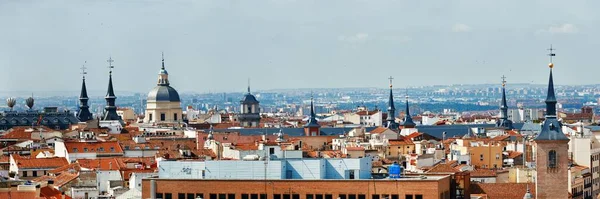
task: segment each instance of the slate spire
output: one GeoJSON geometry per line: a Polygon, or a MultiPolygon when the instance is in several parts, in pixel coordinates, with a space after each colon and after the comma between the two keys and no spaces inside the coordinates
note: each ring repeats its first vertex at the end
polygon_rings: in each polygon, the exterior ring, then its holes
{"type": "Polygon", "coordinates": [[[85,81],[85,76],[87,73],[85,70],[86,68],[84,64],[81,68],[82,72],[81,71],[82,77],[82,85],[81,92],[79,98],[80,101],[79,110],[77,114],[77,118],[82,122],[85,122],[93,119],[92,114],[90,113],[88,104],[89,98],[87,94],[87,91],[85,81]]]}
{"type": "Polygon", "coordinates": [[[389,129],[395,130],[399,128],[399,124],[395,121],[395,116],[396,111],[393,99],[393,90],[392,92],[393,85],[392,83],[393,77],[389,76],[391,77],[388,78],[390,82],[389,88],[390,86],[389,94],[387,114],[387,117],[386,122],[387,120],[386,127],[389,129]]]}

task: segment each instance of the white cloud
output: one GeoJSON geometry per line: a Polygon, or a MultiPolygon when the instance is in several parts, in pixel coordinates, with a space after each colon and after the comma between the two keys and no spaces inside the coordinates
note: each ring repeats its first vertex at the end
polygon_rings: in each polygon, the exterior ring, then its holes
{"type": "Polygon", "coordinates": [[[578,31],[578,29],[575,25],[571,24],[563,24],[559,25],[556,25],[549,27],[547,31],[551,33],[560,34],[566,34],[577,33],[578,31]]]}
{"type": "Polygon", "coordinates": [[[398,42],[403,43],[412,41],[412,38],[408,36],[386,36],[382,38],[384,39],[383,40],[387,41],[398,42]]]}
{"type": "Polygon", "coordinates": [[[460,24],[455,24],[452,28],[452,32],[469,32],[473,29],[471,27],[465,24],[458,23],[460,24]]]}
{"type": "Polygon", "coordinates": [[[358,34],[348,36],[342,35],[338,36],[338,40],[343,42],[356,43],[362,43],[368,40],[369,39],[369,35],[366,33],[356,33],[358,34]]]}

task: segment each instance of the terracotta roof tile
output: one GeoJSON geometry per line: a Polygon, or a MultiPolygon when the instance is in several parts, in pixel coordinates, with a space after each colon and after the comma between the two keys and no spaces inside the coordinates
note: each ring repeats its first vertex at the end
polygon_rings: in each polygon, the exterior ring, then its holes
{"type": "Polygon", "coordinates": [[[475,169],[477,170],[470,171],[471,178],[472,177],[496,177],[497,175],[495,171],[494,170],[486,169],[475,169]]]}
{"type": "Polygon", "coordinates": [[[450,164],[445,163],[441,163],[434,166],[426,172],[429,173],[456,173],[460,171],[458,170],[450,165],[450,164]]]}
{"type": "Polygon", "coordinates": [[[103,170],[118,170],[124,165],[120,165],[115,159],[116,158],[102,158],[100,159],[79,159],[78,158],[77,163],[79,163],[80,167],[89,169],[98,170],[96,169],[103,170]]]}
{"type": "Polygon", "coordinates": [[[114,141],[108,141],[104,142],[66,142],[64,143],[68,153],[119,153],[123,154],[123,151],[121,147],[118,142],[114,141]]]}
{"type": "Polygon", "coordinates": [[[528,186],[532,195],[535,196],[535,184],[531,183],[472,183],[470,186],[471,194],[486,194],[489,198],[498,199],[508,199],[523,198],[527,191],[528,186]]]}
{"type": "Polygon", "coordinates": [[[382,127],[378,127],[370,131],[371,134],[380,134],[386,131],[387,129],[388,131],[388,128],[382,127]]]}
{"type": "Polygon", "coordinates": [[[34,169],[38,168],[40,169],[45,168],[43,169],[50,168],[57,168],[69,164],[67,160],[65,158],[61,157],[56,157],[54,158],[41,158],[37,159],[33,158],[14,158],[17,163],[18,168],[23,169],[34,169]]]}

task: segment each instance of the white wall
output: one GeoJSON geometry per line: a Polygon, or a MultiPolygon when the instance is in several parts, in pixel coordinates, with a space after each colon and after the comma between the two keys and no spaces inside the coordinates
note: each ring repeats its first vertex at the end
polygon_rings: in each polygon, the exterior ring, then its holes
{"type": "Polygon", "coordinates": [[[108,191],[108,181],[117,181],[122,180],[122,177],[120,171],[115,171],[109,170],[111,171],[97,171],[96,174],[96,184],[98,187],[98,191],[101,192],[105,191],[104,192],[108,191]]]}

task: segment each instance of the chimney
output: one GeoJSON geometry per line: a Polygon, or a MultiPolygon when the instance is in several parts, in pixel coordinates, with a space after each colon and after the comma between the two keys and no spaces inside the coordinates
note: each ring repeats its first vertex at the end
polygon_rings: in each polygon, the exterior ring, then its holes
{"type": "Polygon", "coordinates": [[[109,162],[109,170],[112,170],[112,162],[109,162]]]}
{"type": "Polygon", "coordinates": [[[150,195],[151,199],[156,199],[156,183],[154,179],[153,179],[151,180],[150,181],[150,195]]]}

